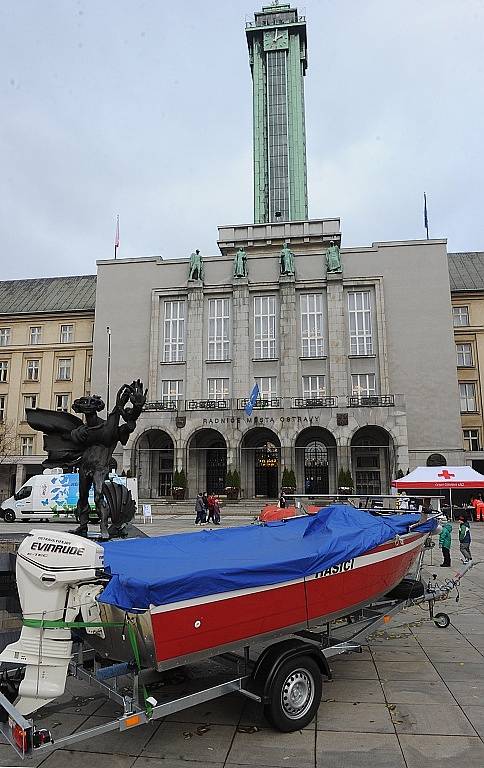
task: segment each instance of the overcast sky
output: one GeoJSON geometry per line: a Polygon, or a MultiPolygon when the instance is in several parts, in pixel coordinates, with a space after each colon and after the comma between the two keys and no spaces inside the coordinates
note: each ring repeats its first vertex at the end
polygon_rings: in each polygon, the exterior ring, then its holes
{"type": "MultiPolygon", "coordinates": [[[[120,258],[161,254],[166,258],[187,256],[196,246],[205,254],[217,254],[217,225],[252,222],[252,157],[251,80],[243,25],[261,5],[241,0],[183,0],[0,0],[0,221],[1,279],[93,273],[97,259],[112,258],[116,213],[121,219],[120,258]]],[[[341,217],[343,247],[371,245],[372,241],[423,238],[423,191],[427,191],[431,236],[448,238],[448,250],[484,250],[484,45],[484,2],[480,0],[308,0],[298,11],[307,15],[309,64],[305,81],[309,200],[310,218],[341,217]]]]}

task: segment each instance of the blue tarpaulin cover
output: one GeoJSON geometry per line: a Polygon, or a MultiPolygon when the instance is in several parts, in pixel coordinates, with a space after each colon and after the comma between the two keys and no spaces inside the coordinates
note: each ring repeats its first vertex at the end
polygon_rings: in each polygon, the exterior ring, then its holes
{"type": "MultiPolygon", "coordinates": [[[[314,516],[296,518],[264,525],[249,525],[225,529],[204,529],[196,532],[137,539],[116,540],[104,543],[105,565],[113,575],[98,600],[111,604],[126,610],[143,610],[152,605],[161,605],[203,596],[258,586],[275,584],[308,576],[358,556],[407,532],[410,525],[419,522],[420,515],[411,513],[386,516],[375,516],[347,505],[337,504],[322,509],[314,516]]],[[[436,519],[430,519],[412,530],[429,531],[437,527],[436,519]]]]}

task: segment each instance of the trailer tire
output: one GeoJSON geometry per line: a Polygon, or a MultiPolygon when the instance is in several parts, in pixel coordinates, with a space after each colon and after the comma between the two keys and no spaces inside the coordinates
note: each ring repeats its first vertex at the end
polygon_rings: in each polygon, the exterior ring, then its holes
{"type": "Polygon", "coordinates": [[[8,523],[12,523],[15,522],[15,513],[13,510],[7,509],[4,513],[4,521],[8,523]]]}
{"type": "Polygon", "coordinates": [[[433,617],[435,626],[439,628],[447,628],[450,623],[450,618],[448,614],[442,612],[434,615],[433,617]]]}
{"type": "Polygon", "coordinates": [[[318,709],[322,693],[322,680],[320,667],[314,659],[308,656],[296,656],[281,664],[273,679],[271,687],[269,701],[264,708],[264,714],[273,727],[282,732],[292,732],[306,727],[313,719],[318,709]]]}

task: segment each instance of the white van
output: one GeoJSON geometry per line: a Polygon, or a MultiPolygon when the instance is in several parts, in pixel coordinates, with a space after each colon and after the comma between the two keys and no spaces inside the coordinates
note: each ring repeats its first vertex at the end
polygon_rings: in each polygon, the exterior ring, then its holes
{"type": "MultiPolygon", "coordinates": [[[[0,517],[7,522],[13,522],[17,520],[29,521],[31,519],[47,521],[73,515],[77,504],[79,485],[79,475],[75,473],[59,473],[52,474],[48,473],[31,477],[14,495],[4,501],[0,507],[0,517]]],[[[111,475],[109,479],[126,486],[130,491],[137,507],[138,502],[137,485],[137,478],[128,478],[111,475]]],[[[90,490],[89,501],[92,510],[95,510],[93,489],[90,490]]]]}

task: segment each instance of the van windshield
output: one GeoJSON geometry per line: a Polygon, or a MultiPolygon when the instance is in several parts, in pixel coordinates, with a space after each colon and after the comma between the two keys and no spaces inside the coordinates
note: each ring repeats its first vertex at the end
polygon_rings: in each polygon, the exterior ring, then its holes
{"type": "Polygon", "coordinates": [[[32,486],[24,486],[15,494],[14,499],[19,500],[24,499],[30,496],[32,492],[32,486]]]}

